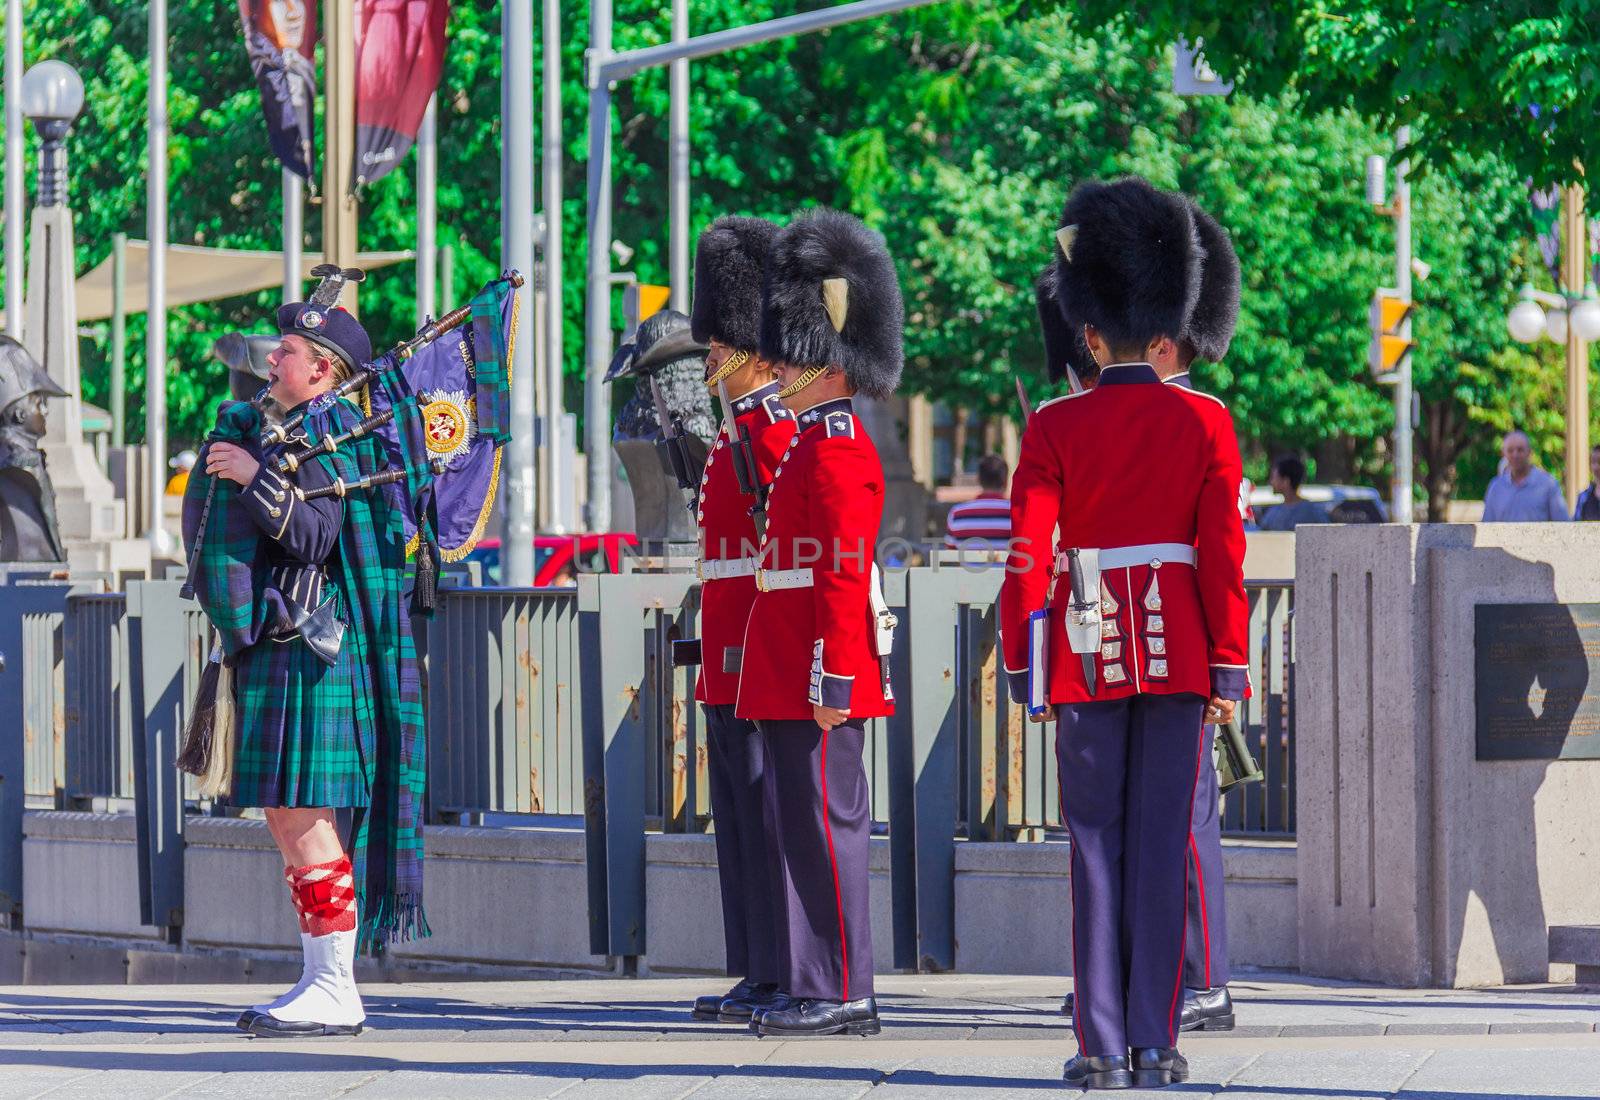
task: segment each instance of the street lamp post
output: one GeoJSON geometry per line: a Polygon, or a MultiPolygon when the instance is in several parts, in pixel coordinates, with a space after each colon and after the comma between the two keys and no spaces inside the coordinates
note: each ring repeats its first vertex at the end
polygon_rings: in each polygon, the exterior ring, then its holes
{"type": "Polygon", "coordinates": [[[1587,272],[1588,250],[1583,187],[1574,184],[1562,190],[1562,219],[1565,241],[1561,268],[1563,289],[1559,295],[1524,287],[1518,303],[1507,313],[1507,328],[1514,339],[1529,344],[1543,336],[1566,347],[1566,451],[1563,482],[1569,508],[1575,506],[1576,499],[1588,476],[1589,434],[1588,344],[1600,338],[1600,298],[1587,272]]]}

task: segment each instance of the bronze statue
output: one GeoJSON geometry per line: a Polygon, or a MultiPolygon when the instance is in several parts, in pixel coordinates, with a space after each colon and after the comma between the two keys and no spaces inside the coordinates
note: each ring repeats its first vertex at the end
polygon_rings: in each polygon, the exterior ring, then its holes
{"type": "Polygon", "coordinates": [[[64,556],[55,514],[54,495],[39,442],[46,430],[46,399],[69,396],[15,339],[0,335],[0,561],[62,561],[64,556]]]}

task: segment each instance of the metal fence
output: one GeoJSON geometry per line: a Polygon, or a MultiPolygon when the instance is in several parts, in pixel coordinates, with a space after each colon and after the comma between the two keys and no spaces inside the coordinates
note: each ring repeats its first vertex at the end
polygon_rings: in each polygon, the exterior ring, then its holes
{"type": "MultiPolygon", "coordinates": [[[[671,643],[698,635],[698,586],[688,573],[581,575],[577,589],[441,588],[439,612],[420,634],[427,686],[430,820],[452,821],[490,812],[581,816],[587,841],[592,951],[624,956],[644,953],[645,833],[701,831],[710,825],[704,722],[693,697],[693,670],[671,665],[671,643]]],[[[170,581],[131,584],[127,594],[90,594],[61,585],[0,588],[0,670],[8,651],[23,658],[0,682],[0,702],[23,729],[0,753],[0,913],[20,882],[21,800],[10,777],[22,773],[29,797],[62,808],[132,797],[139,820],[142,920],[175,928],[181,922],[183,785],[171,765],[206,652],[206,620],[170,581]]],[[[939,564],[885,574],[885,597],[900,619],[892,665],[897,713],[869,724],[866,757],[874,820],[887,827],[892,854],[896,967],[938,969],[953,965],[954,859],[957,841],[1039,840],[1061,826],[1053,724],[1027,723],[999,671],[995,606],[1003,571],[939,564]]],[[[1293,836],[1293,586],[1251,582],[1250,666],[1255,695],[1243,708],[1243,723],[1267,778],[1227,798],[1223,825],[1234,834],[1293,836]]]]}

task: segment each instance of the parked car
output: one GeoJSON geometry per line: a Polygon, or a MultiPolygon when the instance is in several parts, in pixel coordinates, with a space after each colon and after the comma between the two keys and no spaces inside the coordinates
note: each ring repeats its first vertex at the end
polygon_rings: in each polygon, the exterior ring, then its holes
{"type": "MultiPolygon", "coordinates": [[[[1382,497],[1377,490],[1364,486],[1306,484],[1299,489],[1302,499],[1328,505],[1332,522],[1345,523],[1383,523],[1389,520],[1387,508],[1382,497]]],[[[1270,508],[1283,502],[1282,496],[1270,488],[1255,488],[1249,495],[1249,505],[1254,518],[1263,519],[1270,508]]]]}
{"type": "MultiPolygon", "coordinates": [[[[638,537],[632,532],[610,532],[601,534],[582,534],[559,536],[539,536],[534,539],[534,587],[549,587],[575,584],[578,572],[616,573],[621,571],[621,561],[628,547],[638,546],[638,537]]],[[[501,543],[499,538],[484,538],[466,560],[481,562],[485,584],[501,584],[501,543]]]]}

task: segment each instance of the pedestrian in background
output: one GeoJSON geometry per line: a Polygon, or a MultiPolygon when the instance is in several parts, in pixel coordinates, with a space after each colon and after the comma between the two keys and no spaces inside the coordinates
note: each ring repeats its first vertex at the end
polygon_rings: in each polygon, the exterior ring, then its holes
{"type": "Polygon", "coordinates": [[[1274,462],[1268,479],[1272,489],[1283,497],[1282,503],[1271,506],[1260,520],[1258,526],[1262,531],[1293,531],[1299,524],[1332,522],[1326,505],[1300,498],[1299,491],[1307,472],[1304,461],[1295,454],[1280,455],[1274,462]]]}
{"type": "Polygon", "coordinates": [[[1572,518],[1575,521],[1593,521],[1600,520],[1600,498],[1597,498],[1597,485],[1600,485],[1600,444],[1590,449],[1591,484],[1580,493],[1572,518]]]}
{"type": "Polygon", "coordinates": [[[1483,522],[1529,522],[1564,521],[1568,519],[1561,484],[1551,475],[1532,463],[1530,438],[1521,430],[1514,429],[1505,435],[1502,447],[1504,469],[1490,483],[1485,492],[1483,522]]]}
{"type": "Polygon", "coordinates": [[[947,546],[952,549],[1005,550],[1008,546],[1011,528],[1010,505],[1007,496],[1009,470],[1002,456],[991,454],[980,459],[977,469],[980,491],[976,498],[953,505],[947,517],[947,546]]]}
{"type": "Polygon", "coordinates": [[[197,461],[196,451],[185,449],[169,461],[169,467],[175,471],[165,486],[164,495],[182,497],[186,490],[189,477],[197,461]]]}

